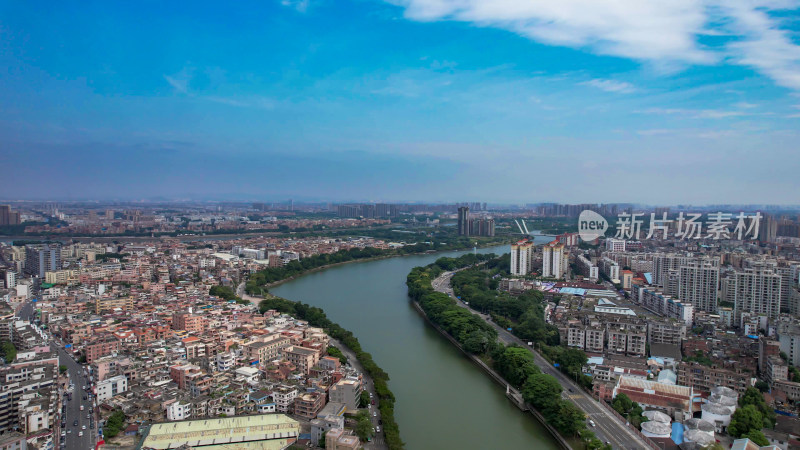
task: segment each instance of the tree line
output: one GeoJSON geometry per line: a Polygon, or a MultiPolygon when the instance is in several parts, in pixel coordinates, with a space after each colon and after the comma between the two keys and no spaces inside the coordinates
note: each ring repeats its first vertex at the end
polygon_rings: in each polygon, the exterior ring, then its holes
{"type": "MultiPolygon", "coordinates": [[[[432,264],[412,269],[407,278],[409,296],[419,304],[430,320],[448,333],[468,352],[476,355],[487,361],[509,383],[520,390],[525,401],[538,410],[549,424],[564,436],[579,436],[589,449],[599,449],[607,447],[586,427],[584,414],[574,404],[561,398],[562,387],[555,377],[543,373],[535,363],[533,355],[528,349],[516,345],[505,346],[497,340],[497,333],[493,327],[465,308],[459,307],[454,299],[433,289],[431,282],[443,272],[484,262],[483,268],[470,268],[457,273],[452,277],[455,293],[470,302],[470,306],[510,320],[514,318],[523,328],[525,337],[547,346],[547,342],[558,343],[558,333],[545,324],[541,296],[531,293],[521,298],[509,296],[500,298],[492,293],[497,283],[495,275],[503,270],[501,258],[496,258],[492,255],[464,255],[458,258],[441,258],[432,264]]],[[[563,369],[579,371],[586,362],[586,355],[579,350],[554,347],[550,354],[557,359],[563,369]]]]}
{"type": "Polygon", "coordinates": [[[357,338],[349,331],[329,319],[321,308],[311,306],[305,303],[292,301],[277,297],[271,297],[260,302],[259,308],[262,314],[268,310],[276,310],[290,315],[298,319],[307,321],[311,326],[323,328],[327,334],[349,348],[354,354],[366,373],[372,378],[379,403],[387,447],[392,450],[401,449],[405,446],[400,437],[398,425],[395,420],[394,413],[395,398],[388,386],[389,375],[375,363],[370,353],[363,350],[357,338]]]}
{"type": "MultiPolygon", "coordinates": [[[[334,264],[379,257],[407,255],[427,252],[460,249],[471,247],[478,240],[483,243],[494,242],[502,242],[503,238],[473,238],[450,236],[431,238],[430,242],[422,242],[392,249],[379,249],[371,247],[361,248],[354,248],[326,254],[319,254],[291,261],[280,267],[268,267],[249,276],[244,290],[250,295],[262,295],[267,291],[266,285],[300,275],[310,270],[334,264]]],[[[374,231],[369,234],[377,238],[385,238],[384,233],[374,231]]],[[[392,235],[387,230],[386,235],[392,235]]],[[[417,237],[425,237],[424,234],[417,237]]],[[[394,238],[398,237],[395,232],[394,238]]]]}

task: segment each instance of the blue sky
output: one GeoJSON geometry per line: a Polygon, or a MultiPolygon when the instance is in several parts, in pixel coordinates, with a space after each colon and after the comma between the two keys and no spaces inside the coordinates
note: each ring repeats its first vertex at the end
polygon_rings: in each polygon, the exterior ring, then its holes
{"type": "Polygon", "coordinates": [[[800,2],[777,0],[654,1],[624,0],[602,3],[592,0],[269,0],[228,4],[201,2],[95,2],[36,4],[0,0],[0,162],[5,178],[0,198],[211,198],[397,201],[404,200],[518,202],[774,203],[798,204],[800,136],[800,2]]]}

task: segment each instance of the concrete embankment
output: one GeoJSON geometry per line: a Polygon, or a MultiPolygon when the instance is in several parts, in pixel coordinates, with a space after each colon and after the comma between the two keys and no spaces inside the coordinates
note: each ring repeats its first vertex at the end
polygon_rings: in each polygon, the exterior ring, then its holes
{"type": "Polygon", "coordinates": [[[474,363],[480,367],[494,380],[500,385],[506,388],[506,395],[520,410],[530,412],[545,428],[552,436],[557,444],[564,450],[571,450],[572,448],[566,440],[550,425],[545,420],[543,416],[530,405],[524,402],[520,393],[514,388],[499,374],[490,367],[482,360],[476,356],[464,350],[460,343],[457,341],[448,333],[436,324],[431,321],[418,302],[412,300],[413,306],[426,321],[430,325],[454,345],[467,357],[474,363]]]}

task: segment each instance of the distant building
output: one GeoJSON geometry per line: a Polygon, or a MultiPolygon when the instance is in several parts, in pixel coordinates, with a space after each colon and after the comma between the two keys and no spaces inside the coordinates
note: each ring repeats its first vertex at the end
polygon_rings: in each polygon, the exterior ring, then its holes
{"type": "Polygon", "coordinates": [[[598,266],[594,264],[587,258],[583,255],[579,255],[576,259],[577,266],[579,271],[587,278],[592,281],[597,281],[599,277],[599,270],[598,266]]]}
{"type": "Polygon", "coordinates": [[[732,299],[734,303],[734,312],[738,318],[744,312],[759,314],[764,314],[771,318],[777,317],[780,313],[783,277],[767,267],[749,267],[742,270],[737,270],[733,276],[729,278],[726,295],[728,300],[732,299]]]}
{"type": "Polygon", "coordinates": [[[626,248],[626,240],[621,239],[608,238],[610,239],[606,239],[606,250],[613,252],[624,252],[626,248]]]}
{"type": "Polygon", "coordinates": [[[511,245],[511,266],[510,271],[512,275],[523,276],[527,275],[531,269],[531,263],[533,255],[533,243],[525,241],[521,241],[511,245]]]}
{"type": "Polygon", "coordinates": [[[46,244],[44,245],[27,245],[25,253],[26,258],[25,265],[25,273],[44,279],[47,272],[60,270],[62,266],[61,259],[61,247],[57,244],[46,244]]]}
{"type": "Polygon", "coordinates": [[[469,236],[469,207],[458,207],[458,235],[463,236],[469,236]]]}
{"type": "Polygon", "coordinates": [[[495,236],[495,224],[493,219],[489,218],[483,218],[479,219],[469,219],[468,235],[473,236],[480,236],[491,237],[495,236]]]}
{"type": "Polygon", "coordinates": [[[11,209],[10,205],[0,205],[0,226],[19,225],[21,222],[19,213],[11,209]]]}
{"type": "Polygon", "coordinates": [[[565,251],[565,246],[557,241],[546,244],[543,248],[543,262],[542,277],[549,278],[564,278],[565,276],[568,265],[568,252],[565,251]]]}
{"type": "Polygon", "coordinates": [[[677,297],[683,301],[690,302],[698,310],[710,312],[716,312],[719,286],[719,266],[708,261],[698,261],[680,267],[677,293],[677,297]]]}

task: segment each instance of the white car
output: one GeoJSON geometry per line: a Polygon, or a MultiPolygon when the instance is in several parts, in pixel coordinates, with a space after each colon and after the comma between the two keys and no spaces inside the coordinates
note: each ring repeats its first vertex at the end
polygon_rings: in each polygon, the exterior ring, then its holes
{"type": "Polygon", "coordinates": [[[380,432],[380,426],[377,426],[376,429],[379,434],[380,432]]]}
{"type": "Polygon", "coordinates": [[[85,430],[86,429],[86,425],[83,425],[82,428],[82,430],[85,430]]]}
{"type": "Polygon", "coordinates": [[[81,430],[78,434],[79,437],[82,437],[83,436],[83,432],[81,430]]]}
{"type": "Polygon", "coordinates": [[[373,412],[373,416],[376,417],[377,417],[377,413],[375,412],[373,412]]]}

